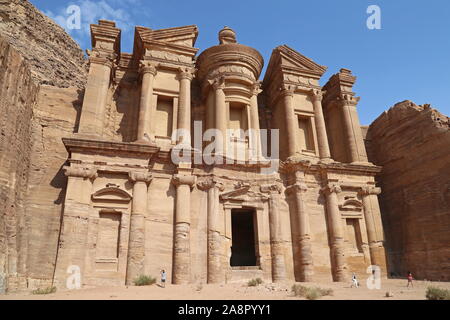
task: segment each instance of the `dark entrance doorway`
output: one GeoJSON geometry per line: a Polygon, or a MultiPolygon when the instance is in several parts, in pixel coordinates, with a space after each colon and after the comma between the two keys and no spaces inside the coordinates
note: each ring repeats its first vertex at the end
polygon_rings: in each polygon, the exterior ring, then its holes
{"type": "Polygon", "coordinates": [[[255,243],[257,238],[255,232],[255,211],[252,209],[236,209],[232,211],[232,246],[231,265],[232,267],[245,266],[256,266],[257,264],[255,243]]]}

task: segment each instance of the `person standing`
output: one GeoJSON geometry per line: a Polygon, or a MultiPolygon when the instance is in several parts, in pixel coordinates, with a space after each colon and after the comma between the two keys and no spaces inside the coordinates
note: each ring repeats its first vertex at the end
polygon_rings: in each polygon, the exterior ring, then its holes
{"type": "Polygon", "coordinates": [[[164,289],[165,288],[166,278],[166,274],[165,270],[162,270],[161,273],[161,285],[164,289]]]}
{"type": "Polygon", "coordinates": [[[413,278],[412,273],[408,271],[407,279],[408,281],[407,288],[409,288],[410,284],[413,289],[413,278]]]}

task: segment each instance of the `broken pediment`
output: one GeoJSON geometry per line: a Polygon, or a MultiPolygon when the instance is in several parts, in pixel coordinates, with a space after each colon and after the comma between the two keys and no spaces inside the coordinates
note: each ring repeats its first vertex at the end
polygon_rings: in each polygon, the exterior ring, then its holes
{"type": "Polygon", "coordinates": [[[270,198],[269,197],[261,193],[250,190],[250,185],[243,185],[242,187],[238,187],[237,189],[223,193],[220,196],[220,200],[225,201],[247,201],[257,199],[263,200],[267,200],[270,198]]]}
{"type": "Polygon", "coordinates": [[[346,200],[342,205],[339,205],[339,209],[345,211],[358,211],[358,212],[362,211],[362,208],[363,206],[361,202],[355,199],[348,199],[350,200],[346,200]]]}
{"type": "Polygon", "coordinates": [[[132,199],[131,195],[127,192],[119,188],[110,186],[97,191],[92,196],[92,200],[99,201],[105,201],[124,202],[128,202],[132,199]]]}
{"type": "Polygon", "coordinates": [[[284,74],[288,74],[298,76],[303,76],[310,77],[314,79],[319,79],[324,74],[327,69],[327,67],[317,64],[312,60],[294,50],[286,45],[282,45],[274,49],[271,57],[264,82],[268,82],[280,71],[284,74]]]}

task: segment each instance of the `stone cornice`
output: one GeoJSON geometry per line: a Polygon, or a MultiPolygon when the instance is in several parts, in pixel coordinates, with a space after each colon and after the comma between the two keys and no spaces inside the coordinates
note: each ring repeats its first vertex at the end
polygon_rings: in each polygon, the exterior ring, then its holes
{"type": "Polygon", "coordinates": [[[150,155],[158,153],[159,149],[156,145],[152,144],[140,144],[134,143],[116,142],[97,140],[78,138],[61,138],[68,152],[72,152],[77,151],[82,152],[91,150],[100,151],[104,153],[108,153],[121,152],[143,154],[148,154],[150,155]]]}

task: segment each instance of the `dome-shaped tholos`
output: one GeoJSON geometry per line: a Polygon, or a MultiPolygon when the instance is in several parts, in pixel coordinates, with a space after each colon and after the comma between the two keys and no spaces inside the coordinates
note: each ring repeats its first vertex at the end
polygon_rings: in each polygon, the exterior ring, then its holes
{"type": "Polygon", "coordinates": [[[236,34],[230,27],[224,27],[219,33],[219,40],[220,44],[209,48],[201,53],[197,60],[198,78],[202,81],[214,78],[218,76],[235,77],[242,79],[246,79],[251,82],[258,79],[264,64],[264,61],[260,53],[255,49],[245,45],[240,44],[236,42],[236,34]]]}

